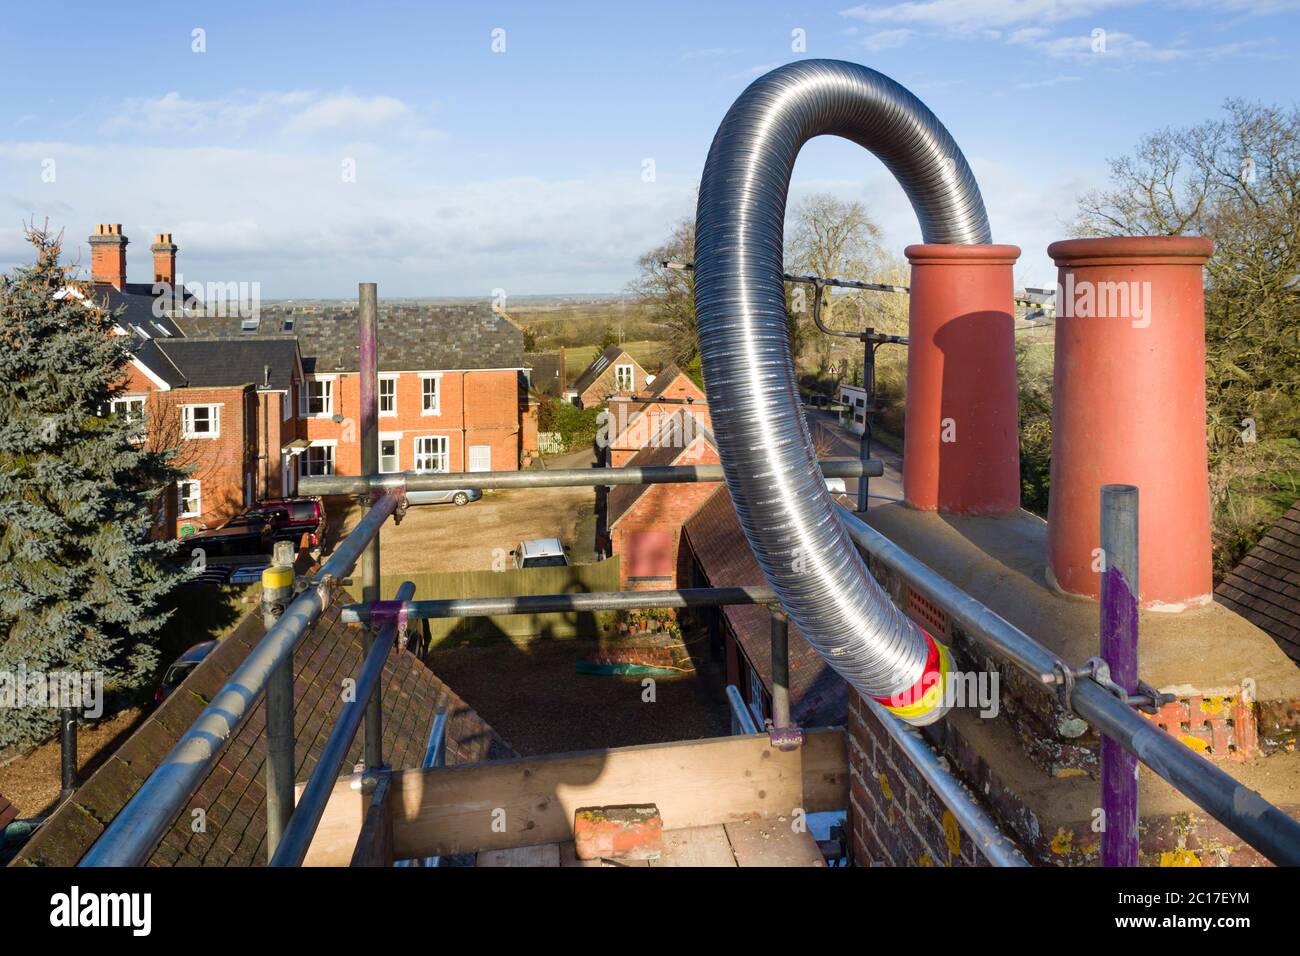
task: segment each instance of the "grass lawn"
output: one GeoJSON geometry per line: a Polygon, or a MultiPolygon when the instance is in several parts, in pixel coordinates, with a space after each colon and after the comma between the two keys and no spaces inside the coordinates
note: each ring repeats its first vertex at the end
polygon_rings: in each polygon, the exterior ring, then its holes
{"type": "MultiPolygon", "coordinates": [[[[653,372],[661,362],[667,362],[665,343],[657,340],[624,341],[623,346],[634,359],[649,371],[653,372]]],[[[600,350],[594,345],[566,349],[566,366],[571,382],[577,378],[595,359],[600,350]]]]}

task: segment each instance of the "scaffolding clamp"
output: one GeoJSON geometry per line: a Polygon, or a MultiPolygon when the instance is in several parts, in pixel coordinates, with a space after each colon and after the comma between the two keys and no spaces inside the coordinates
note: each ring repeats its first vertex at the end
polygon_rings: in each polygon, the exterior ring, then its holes
{"type": "Polygon", "coordinates": [[[1070,716],[1076,716],[1071,704],[1071,698],[1076,680],[1082,678],[1091,680],[1119,700],[1147,714],[1155,714],[1161,706],[1175,700],[1175,695],[1160,692],[1140,679],[1136,682],[1136,693],[1130,694],[1111,678],[1109,666],[1105,660],[1099,657],[1090,657],[1080,668],[1071,668],[1058,659],[1054,662],[1052,673],[1040,675],[1043,683],[1057,688],[1058,697],[1063,708],[1070,716]]]}
{"type": "Polygon", "coordinates": [[[767,731],[769,735],[771,746],[785,752],[797,750],[802,746],[804,739],[803,729],[793,725],[782,728],[776,728],[768,719],[767,724],[767,731]]]}
{"type": "Polygon", "coordinates": [[[375,630],[379,630],[387,624],[392,623],[396,625],[398,646],[405,648],[406,644],[407,625],[408,615],[405,601],[397,600],[381,600],[370,603],[369,609],[369,623],[375,630]]]}

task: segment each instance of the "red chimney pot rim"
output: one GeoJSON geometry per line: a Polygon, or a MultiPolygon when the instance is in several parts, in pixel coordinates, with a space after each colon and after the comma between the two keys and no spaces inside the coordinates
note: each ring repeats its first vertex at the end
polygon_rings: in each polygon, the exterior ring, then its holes
{"type": "Polygon", "coordinates": [[[1020,247],[1014,245],[998,244],[914,244],[906,247],[905,255],[912,264],[938,265],[943,264],[965,264],[975,262],[992,265],[1014,265],[1021,253],[1020,247]]]}
{"type": "Polygon", "coordinates": [[[1193,236],[1135,236],[1073,239],[1058,241],[1049,245],[1047,252],[1058,267],[1102,264],[1127,260],[1133,263],[1197,265],[1203,264],[1213,252],[1214,242],[1209,238],[1193,236]]]}

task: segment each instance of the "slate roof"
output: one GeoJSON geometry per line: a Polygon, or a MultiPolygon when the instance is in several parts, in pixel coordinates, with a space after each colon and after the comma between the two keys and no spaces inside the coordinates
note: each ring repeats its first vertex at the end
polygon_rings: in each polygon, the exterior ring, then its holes
{"type": "MultiPolygon", "coordinates": [[[[157,298],[154,294],[152,284],[126,283],[121,291],[108,283],[96,283],[93,288],[93,296],[99,303],[113,312],[123,310],[117,321],[147,338],[177,336],[182,334],[173,319],[165,314],[155,315],[154,305],[157,298]]],[[[197,300],[186,292],[186,303],[191,306],[197,305],[197,300]]]]}
{"type": "MultiPolygon", "coordinates": [[[[254,610],[238,627],[79,789],[48,820],[10,865],[74,866],[242,660],[264,635],[259,611],[254,610]]],[[[266,864],[264,762],[265,698],[239,728],[189,803],[174,820],[147,865],[249,866],[266,864]],[[203,807],[208,825],[204,833],[191,833],[192,810],[203,807]]],[[[384,754],[393,768],[420,766],[432,718],[440,708],[449,711],[446,744],[448,765],[515,756],[513,750],[488,725],[409,651],[393,648],[384,672],[384,754]]],[[[304,783],[313,771],[341,706],[341,680],[360,673],[363,633],[339,623],[339,608],[354,599],[341,594],[296,650],[295,705],[297,780],[304,783]]],[[[347,774],[361,756],[364,735],[359,732],[342,770],[347,774]]]]}
{"type": "Polygon", "coordinates": [[[155,342],[156,346],[182,375],[186,385],[196,388],[247,385],[282,390],[291,388],[293,370],[298,364],[298,343],[290,337],[256,337],[227,340],[209,340],[179,339],[155,342]],[[264,383],[264,369],[270,367],[269,382],[264,383]]]}
{"type": "MultiPolygon", "coordinates": [[[[379,363],[380,371],[406,371],[524,367],[523,332],[484,302],[433,306],[381,306],[378,319],[379,363]]],[[[256,333],[243,331],[243,320],[237,317],[188,316],[177,321],[189,339],[236,339],[251,335],[297,337],[305,372],[357,371],[360,363],[356,308],[337,311],[292,314],[292,328],[286,332],[284,317],[272,310],[263,310],[256,333]]]]}
{"type": "MultiPolygon", "coordinates": [[[[716,442],[710,429],[702,423],[698,417],[683,409],[666,417],[655,439],[645,444],[623,467],[649,467],[668,466],[677,463],[698,435],[716,451],[716,442]],[[689,434],[693,440],[687,442],[682,439],[689,434]]],[[[612,528],[653,485],[630,485],[624,484],[611,486],[607,498],[608,527],[612,528]]]]}
{"type": "MultiPolygon", "coordinates": [[[[726,487],[722,485],[684,524],[684,539],[707,578],[710,586],[761,585],[766,581],[741,528],[726,487]]],[[[848,685],[807,642],[792,623],[789,629],[789,662],[792,718],[802,727],[842,725],[847,717],[848,685]]],[[[721,610],[729,627],[770,694],[772,686],[770,647],[770,614],[764,606],[727,606],[721,610]]]]}
{"type": "Polygon", "coordinates": [[[539,353],[525,353],[524,364],[531,370],[530,383],[532,388],[539,393],[559,398],[564,392],[561,357],[559,352],[541,352],[539,353]]]}
{"type": "MultiPolygon", "coordinates": [[[[625,350],[620,346],[614,345],[606,348],[579,377],[575,383],[574,388],[579,395],[585,391],[616,359],[625,354],[625,350]]],[[[629,355],[628,361],[635,362],[629,355]]]]}
{"type": "MultiPolygon", "coordinates": [[[[671,363],[656,376],[649,394],[651,398],[663,396],[666,389],[686,374],[674,363],[671,363]]],[[[692,391],[698,391],[698,387],[691,380],[692,391]]]]}
{"type": "Polygon", "coordinates": [[[1268,633],[1293,660],[1300,662],[1300,501],[1297,501],[1264,535],[1257,544],[1215,589],[1215,599],[1268,633]]]}

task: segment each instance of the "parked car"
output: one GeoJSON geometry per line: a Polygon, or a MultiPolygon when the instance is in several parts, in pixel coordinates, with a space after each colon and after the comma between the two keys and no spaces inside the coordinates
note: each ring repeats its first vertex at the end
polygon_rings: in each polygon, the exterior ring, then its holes
{"type": "Polygon", "coordinates": [[[230,521],[224,527],[252,526],[260,522],[271,524],[274,540],[294,540],[296,545],[302,534],[310,535],[309,546],[313,547],[319,544],[326,527],[326,513],[320,498],[270,499],[261,502],[230,521]]]}
{"type": "Polygon", "coordinates": [[[188,649],[168,667],[154,697],[155,703],[161,703],[174,690],[179,686],[195,667],[205,659],[218,645],[218,640],[209,640],[192,646],[188,649]]]}
{"type": "Polygon", "coordinates": [[[271,555],[277,541],[290,541],[297,550],[306,534],[310,547],[319,544],[325,528],[324,510],[319,499],[276,499],[261,503],[229,521],[220,528],[202,531],[183,539],[181,555],[184,560],[192,560],[194,549],[202,549],[206,562],[271,555]]]}
{"type": "MultiPolygon", "coordinates": [[[[411,505],[446,503],[451,503],[457,506],[462,506],[482,498],[482,490],[466,488],[428,491],[406,491],[406,502],[411,505]]],[[[415,477],[424,473],[412,471],[407,471],[406,477],[415,477]]]]}
{"type": "Polygon", "coordinates": [[[560,567],[569,565],[569,561],[563,545],[558,538],[542,538],[522,541],[511,553],[516,568],[560,567]]]}

